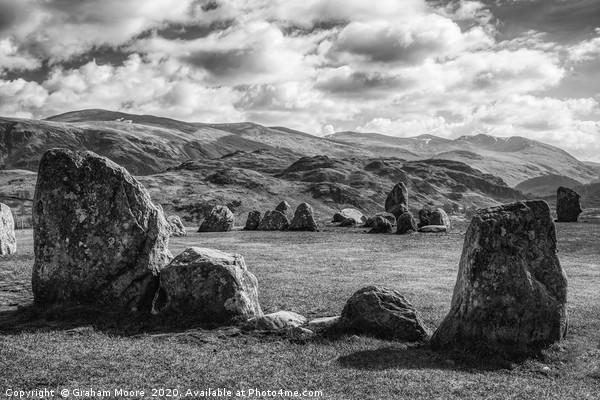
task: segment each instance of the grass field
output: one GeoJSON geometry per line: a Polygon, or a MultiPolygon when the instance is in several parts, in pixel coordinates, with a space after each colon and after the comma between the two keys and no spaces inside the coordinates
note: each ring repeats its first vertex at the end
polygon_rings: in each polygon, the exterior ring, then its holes
{"type": "MultiPolygon", "coordinates": [[[[233,392],[244,389],[275,390],[321,391],[326,399],[598,399],[600,395],[600,223],[557,224],[560,258],[569,278],[569,300],[570,330],[566,341],[526,360],[499,363],[484,354],[438,353],[423,345],[383,341],[367,337],[320,338],[300,343],[275,335],[255,335],[224,329],[211,331],[198,328],[178,329],[164,325],[153,327],[151,320],[119,319],[108,315],[94,316],[87,310],[36,310],[30,306],[32,298],[30,280],[33,255],[31,231],[18,231],[19,254],[0,259],[0,398],[6,397],[6,390],[57,389],[113,390],[117,389],[142,390],[151,395],[151,389],[178,389],[182,395],[189,389],[225,388],[233,392]]],[[[196,233],[190,228],[188,238],[171,238],[170,247],[175,255],[190,246],[209,247],[242,254],[249,268],[258,278],[260,302],[265,312],[290,309],[310,318],[340,314],[346,300],[359,288],[372,284],[383,285],[400,291],[420,310],[427,325],[433,330],[448,311],[466,228],[464,224],[450,234],[401,236],[393,235],[366,235],[362,229],[329,228],[317,233],[263,232],[196,233]]],[[[237,398],[265,398],[269,396],[240,396],[237,398]]]]}

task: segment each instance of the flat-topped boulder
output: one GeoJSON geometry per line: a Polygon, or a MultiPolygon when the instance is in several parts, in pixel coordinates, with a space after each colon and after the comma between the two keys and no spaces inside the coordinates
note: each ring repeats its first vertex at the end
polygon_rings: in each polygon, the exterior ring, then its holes
{"type": "Polygon", "coordinates": [[[395,218],[397,218],[404,213],[408,211],[408,190],[406,186],[403,182],[398,182],[400,183],[396,184],[388,195],[385,202],[385,208],[386,212],[393,214],[395,218]]]}
{"type": "Polygon", "coordinates": [[[216,323],[223,324],[241,322],[253,317],[262,315],[262,311],[258,301],[258,284],[254,275],[248,271],[243,256],[236,254],[230,254],[212,249],[193,247],[187,249],[179,255],[167,266],[160,273],[160,287],[153,305],[153,312],[160,314],[171,314],[176,313],[184,318],[204,323],[216,323]]]}
{"type": "Polygon", "coordinates": [[[179,216],[175,215],[172,215],[167,218],[168,225],[169,223],[170,232],[170,236],[174,237],[178,237],[187,236],[187,233],[184,225],[182,221],[179,216]]]}
{"type": "Polygon", "coordinates": [[[348,219],[353,219],[355,222],[355,224],[360,224],[365,223],[367,219],[362,212],[354,208],[346,208],[334,214],[333,218],[333,222],[343,222],[348,219]]]}
{"type": "Polygon", "coordinates": [[[287,230],[291,224],[285,214],[279,211],[267,211],[261,221],[258,227],[258,230],[263,231],[268,231],[287,230]]]}
{"type": "Polygon", "coordinates": [[[6,204],[0,203],[0,255],[8,255],[16,253],[17,248],[17,244],[14,227],[14,221],[12,213],[10,209],[6,204]]]}
{"type": "Polygon", "coordinates": [[[580,195],[572,189],[560,186],[557,190],[556,210],[557,216],[557,222],[577,222],[578,218],[582,211],[580,203],[580,195]]]}
{"type": "Polygon", "coordinates": [[[395,290],[376,286],[368,286],[357,291],[347,302],[342,312],[339,322],[343,331],[370,335],[388,340],[421,341],[426,339],[430,333],[423,323],[420,314],[405,297],[395,290]]]}
{"type": "Polygon", "coordinates": [[[486,343],[507,349],[511,352],[525,352],[530,348],[553,343],[563,339],[567,329],[567,279],[556,253],[556,233],[548,205],[543,201],[527,201],[478,210],[471,222],[466,234],[456,283],[449,313],[432,337],[432,345],[439,348],[451,347],[457,343],[470,346],[476,343],[486,343]]]}
{"type": "Polygon", "coordinates": [[[227,206],[219,205],[215,205],[211,210],[208,216],[204,219],[199,228],[197,232],[225,232],[233,230],[235,219],[234,215],[231,211],[227,206]]]}
{"type": "Polygon", "coordinates": [[[289,226],[289,230],[296,231],[311,231],[313,232],[318,231],[318,227],[314,217],[314,212],[312,206],[307,203],[302,203],[296,208],[294,216],[289,226]]]}
{"type": "Polygon", "coordinates": [[[257,230],[260,224],[261,219],[262,215],[260,211],[255,210],[248,212],[248,215],[244,229],[245,230],[251,231],[253,230],[257,230]]]}
{"type": "Polygon", "coordinates": [[[427,225],[419,228],[418,227],[418,232],[425,233],[444,233],[448,231],[448,230],[447,226],[443,225],[427,225]]]}
{"type": "Polygon", "coordinates": [[[146,189],[123,168],[108,159],[89,152],[75,152],[65,149],[51,149],[44,154],[40,162],[33,204],[33,226],[35,258],[32,277],[32,286],[35,303],[41,305],[65,303],[90,304],[118,311],[149,309],[158,284],[158,274],[173,258],[168,249],[169,227],[161,210],[153,204],[146,189]]]}

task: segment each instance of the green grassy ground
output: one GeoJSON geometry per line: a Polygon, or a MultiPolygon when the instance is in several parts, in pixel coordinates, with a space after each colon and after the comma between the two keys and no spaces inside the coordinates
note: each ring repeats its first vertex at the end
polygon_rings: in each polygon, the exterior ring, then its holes
{"type": "MultiPolygon", "coordinates": [[[[29,280],[33,258],[31,231],[18,231],[19,254],[0,259],[0,398],[6,395],[6,389],[66,388],[146,390],[147,396],[152,388],[177,389],[184,393],[187,389],[226,388],[233,391],[244,389],[276,390],[323,391],[323,398],[335,399],[594,399],[600,396],[600,225],[588,223],[558,224],[559,256],[569,278],[570,331],[567,340],[535,357],[505,364],[493,362],[484,354],[436,353],[427,347],[363,337],[320,338],[302,343],[291,342],[284,337],[232,333],[227,330],[178,329],[168,326],[152,328],[151,321],[134,322],[102,316],[91,316],[87,310],[58,310],[41,312],[28,306],[32,298],[29,280]]],[[[258,278],[260,300],[265,312],[291,310],[311,318],[339,314],[346,300],[358,289],[369,284],[383,285],[399,290],[421,311],[425,321],[433,330],[448,311],[464,237],[464,225],[451,234],[402,236],[390,235],[365,235],[363,230],[331,228],[317,233],[270,232],[190,233],[186,238],[172,238],[170,246],[175,255],[189,246],[209,247],[244,255],[248,267],[258,278]]]]}

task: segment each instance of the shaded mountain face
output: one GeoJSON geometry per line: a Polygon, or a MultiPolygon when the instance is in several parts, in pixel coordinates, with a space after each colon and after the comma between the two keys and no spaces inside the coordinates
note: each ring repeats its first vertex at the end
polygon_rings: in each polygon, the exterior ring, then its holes
{"type": "Polygon", "coordinates": [[[485,173],[501,177],[510,187],[532,178],[553,174],[567,177],[586,183],[596,179],[597,174],[592,168],[576,159],[561,149],[536,141],[520,137],[499,138],[487,135],[464,136],[454,140],[443,139],[430,135],[423,135],[412,138],[399,138],[370,133],[343,132],[328,136],[329,139],[338,143],[356,143],[361,145],[364,149],[381,156],[403,158],[409,160],[428,158],[443,159],[463,162],[485,173]]]}
{"type": "Polygon", "coordinates": [[[557,188],[561,186],[571,188],[582,185],[582,183],[571,178],[558,175],[545,175],[547,176],[536,177],[520,183],[514,188],[524,192],[533,195],[533,196],[542,198],[550,196],[556,196],[557,188]]]}

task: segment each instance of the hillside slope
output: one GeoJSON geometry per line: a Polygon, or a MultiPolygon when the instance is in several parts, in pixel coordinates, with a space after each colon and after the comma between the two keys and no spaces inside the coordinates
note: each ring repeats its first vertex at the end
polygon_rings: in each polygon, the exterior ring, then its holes
{"type": "Polygon", "coordinates": [[[464,136],[454,140],[443,139],[432,135],[423,135],[411,138],[401,138],[372,133],[340,132],[326,137],[337,143],[357,143],[370,152],[386,157],[395,156],[409,159],[406,154],[412,154],[417,158],[432,158],[452,160],[466,163],[482,172],[501,177],[510,187],[532,178],[552,174],[568,177],[584,183],[597,179],[596,171],[560,149],[534,140],[518,137],[501,138],[487,135],[464,136]]]}

